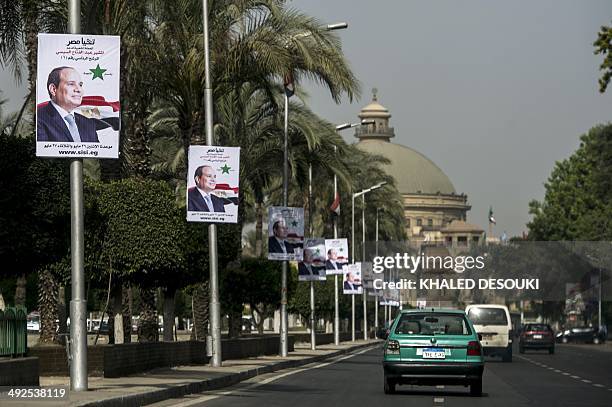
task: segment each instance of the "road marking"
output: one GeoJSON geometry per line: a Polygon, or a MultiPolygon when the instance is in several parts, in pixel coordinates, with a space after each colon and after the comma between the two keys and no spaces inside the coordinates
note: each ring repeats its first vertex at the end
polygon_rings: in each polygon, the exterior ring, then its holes
{"type": "Polygon", "coordinates": [[[592,383],[592,381],[586,379],[582,379],[582,382],[587,383],[592,383]]]}
{"type": "Polygon", "coordinates": [[[605,386],[601,384],[593,384],[593,386],[601,388],[604,388],[605,386]]]}
{"type": "Polygon", "coordinates": [[[561,373],[566,376],[569,376],[571,374],[566,372],[565,372],[561,373]]]}
{"type": "Polygon", "coordinates": [[[443,385],[436,385],[436,388],[439,389],[443,389],[446,387],[443,385]]]}
{"type": "Polygon", "coordinates": [[[580,377],[575,375],[571,375],[570,377],[574,379],[582,379],[580,377]]]}
{"type": "Polygon", "coordinates": [[[445,399],[442,397],[435,397],[434,399],[434,403],[444,403],[445,399]]]}
{"type": "Polygon", "coordinates": [[[560,370],[556,369],[553,371],[557,373],[562,373],[560,370]]]}
{"type": "Polygon", "coordinates": [[[175,407],[185,407],[215,399],[220,397],[229,395],[235,392],[249,390],[272,382],[285,377],[298,373],[309,370],[321,368],[353,357],[364,353],[373,349],[375,347],[369,347],[362,350],[331,361],[310,367],[307,367],[294,370],[253,383],[238,389],[224,391],[213,394],[205,394],[192,400],[181,403],[174,404],[175,407]]]}

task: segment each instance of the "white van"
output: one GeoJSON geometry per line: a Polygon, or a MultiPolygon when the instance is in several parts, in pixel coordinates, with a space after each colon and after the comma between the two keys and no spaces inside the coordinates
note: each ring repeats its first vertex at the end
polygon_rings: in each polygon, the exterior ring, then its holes
{"type": "Polygon", "coordinates": [[[481,336],[481,345],[483,349],[484,355],[495,356],[501,356],[504,362],[512,362],[512,322],[508,308],[504,305],[482,304],[471,304],[466,307],[466,314],[473,324],[475,329],[481,336]]]}

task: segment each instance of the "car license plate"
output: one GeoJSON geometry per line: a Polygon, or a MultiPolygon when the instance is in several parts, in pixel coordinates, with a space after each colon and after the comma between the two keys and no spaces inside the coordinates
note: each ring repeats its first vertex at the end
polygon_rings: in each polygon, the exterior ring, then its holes
{"type": "Polygon", "coordinates": [[[425,348],[427,349],[423,349],[423,359],[445,359],[445,353],[444,349],[438,348],[425,348]]]}
{"type": "Polygon", "coordinates": [[[536,334],[532,336],[534,337],[532,338],[537,339],[542,339],[542,335],[540,334],[536,334]]]}

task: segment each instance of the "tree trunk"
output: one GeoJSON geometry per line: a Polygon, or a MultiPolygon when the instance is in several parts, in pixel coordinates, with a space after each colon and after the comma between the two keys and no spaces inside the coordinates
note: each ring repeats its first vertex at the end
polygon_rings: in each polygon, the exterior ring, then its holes
{"type": "Polygon", "coordinates": [[[263,209],[263,203],[257,201],[256,206],[256,239],[255,256],[259,258],[263,256],[263,214],[264,210],[263,209]]]}
{"type": "Polygon", "coordinates": [[[56,326],[55,321],[58,315],[57,299],[58,297],[58,288],[53,275],[49,269],[46,268],[38,272],[39,295],[38,304],[40,315],[40,331],[39,344],[49,344],[57,342],[56,326]]]}
{"type": "Polygon", "coordinates": [[[238,310],[229,310],[229,330],[228,334],[230,338],[237,338],[241,335],[242,319],[242,312],[238,310]]]}
{"type": "MultiPolygon", "coordinates": [[[[122,292],[122,286],[120,283],[116,283],[112,290],[111,295],[111,312],[109,312],[109,326],[111,319],[110,315],[112,311],[113,316],[113,323],[114,343],[119,344],[124,343],[124,317],[123,313],[122,292]]],[[[110,333],[110,325],[109,327],[109,335],[110,333]]]]}
{"type": "Polygon", "coordinates": [[[16,306],[21,306],[26,307],[26,289],[27,279],[25,273],[21,273],[18,277],[16,283],[15,296],[14,300],[16,306]]]}
{"type": "Polygon", "coordinates": [[[141,343],[154,342],[158,342],[159,339],[158,334],[158,323],[156,309],[155,298],[156,288],[141,288],[141,307],[140,320],[138,332],[138,341],[141,343]]]}
{"type": "Polygon", "coordinates": [[[123,325],[124,328],[123,333],[123,343],[131,343],[132,323],[133,305],[132,307],[133,302],[131,286],[130,283],[123,283],[122,292],[122,303],[123,325]]]}
{"type": "MultiPolygon", "coordinates": [[[[69,333],[68,330],[67,319],[68,313],[66,305],[66,298],[65,285],[60,284],[58,289],[57,300],[57,313],[59,324],[58,333],[65,335],[69,333]]],[[[66,336],[60,336],[58,341],[62,344],[65,344],[66,336]]]]}
{"type": "Polygon", "coordinates": [[[194,290],[192,300],[193,326],[191,334],[191,339],[196,340],[205,340],[208,333],[209,313],[209,285],[208,280],[196,286],[194,290]]]}
{"type": "Polygon", "coordinates": [[[174,334],[173,336],[174,326],[175,308],[175,304],[176,288],[166,288],[164,291],[163,318],[163,338],[164,342],[170,342],[174,340],[174,334]]]}

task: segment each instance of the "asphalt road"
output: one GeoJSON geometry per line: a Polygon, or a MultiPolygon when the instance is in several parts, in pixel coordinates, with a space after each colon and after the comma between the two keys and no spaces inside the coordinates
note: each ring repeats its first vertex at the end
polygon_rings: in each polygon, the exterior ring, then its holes
{"type": "Polygon", "coordinates": [[[515,352],[513,363],[502,363],[499,359],[487,358],[483,383],[483,397],[469,397],[468,388],[457,386],[399,386],[396,395],[384,395],[383,389],[381,359],[383,349],[379,347],[336,359],[327,363],[310,365],[302,368],[282,371],[257,377],[229,388],[156,404],[156,406],[207,406],[212,407],[281,406],[285,407],[366,406],[487,406],[577,406],[612,406],[612,352],[589,346],[558,345],[556,355],[550,355],[546,352],[533,351],[522,355],[515,352]]]}

